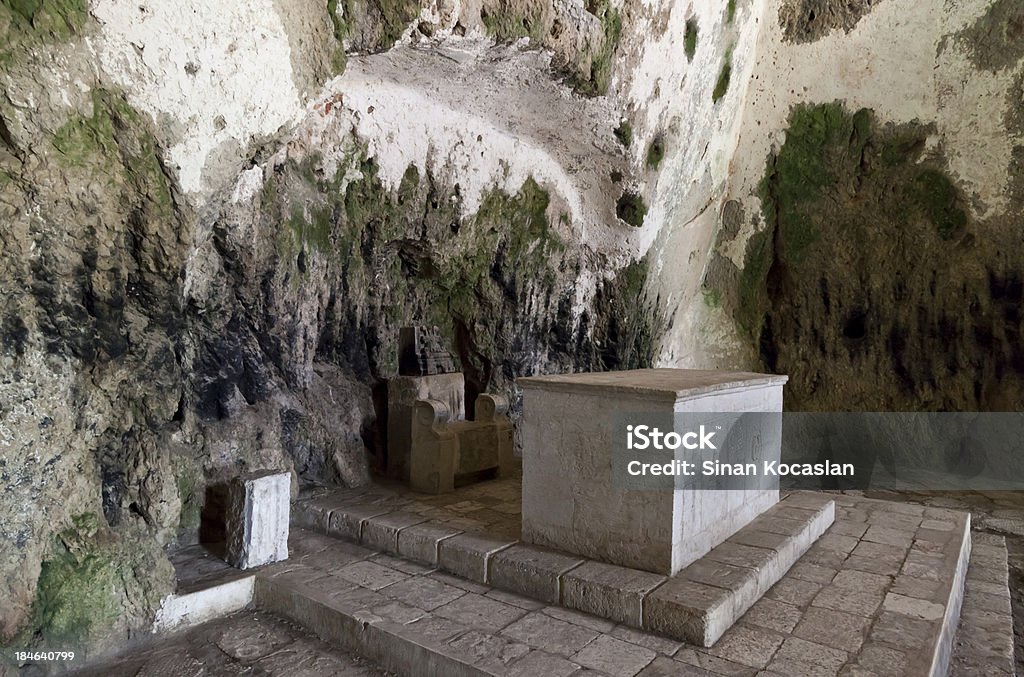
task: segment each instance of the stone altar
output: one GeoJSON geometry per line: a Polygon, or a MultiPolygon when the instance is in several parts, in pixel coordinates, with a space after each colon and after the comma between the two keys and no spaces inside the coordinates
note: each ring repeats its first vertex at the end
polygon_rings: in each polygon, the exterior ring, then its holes
{"type": "MultiPolygon", "coordinates": [[[[611,470],[613,418],[622,413],[782,412],[784,377],[752,373],[672,369],[642,370],[521,378],[516,381],[523,391],[524,410],[521,425],[523,456],[522,540],[603,561],[672,576],[719,544],[778,501],[778,486],[753,490],[625,490],[615,487],[611,470]]],[[[763,441],[769,450],[780,450],[781,438],[763,441]]]]}

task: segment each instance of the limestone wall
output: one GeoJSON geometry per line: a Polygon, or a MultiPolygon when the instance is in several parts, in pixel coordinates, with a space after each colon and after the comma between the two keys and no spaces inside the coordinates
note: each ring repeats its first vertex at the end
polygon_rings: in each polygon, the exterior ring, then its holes
{"type": "Polygon", "coordinates": [[[292,470],[296,482],[362,483],[383,454],[382,383],[395,373],[398,326],[423,322],[440,325],[466,374],[469,399],[484,389],[510,390],[514,376],[541,371],[624,368],[652,363],[666,321],[648,287],[653,259],[644,257],[661,232],[698,214],[723,179],[742,96],[742,78],[719,78],[731,48],[733,72],[743,71],[757,16],[745,4],[473,1],[238,2],[5,1],[0,2],[0,294],[0,530],[9,547],[0,551],[0,640],[11,646],[109,647],[146,632],[174,577],[163,549],[197,539],[219,484],[242,471],[269,468],[292,470]]]}
{"type": "Polygon", "coordinates": [[[792,408],[891,410],[1014,410],[1022,405],[1019,303],[1022,295],[1019,224],[1024,205],[1020,182],[1024,135],[1020,120],[1024,106],[1024,42],[1021,3],[981,0],[952,3],[891,0],[861,3],[772,0],[765,9],[726,198],[716,206],[719,235],[707,269],[703,303],[692,303],[692,324],[728,327],[738,321],[735,341],[720,341],[717,349],[731,365],[738,361],[791,375],[786,401],[792,408]]]}
{"type": "MultiPolygon", "coordinates": [[[[804,371],[805,332],[779,309],[819,299],[819,269],[861,253],[883,270],[901,270],[899,252],[920,252],[905,292],[918,307],[951,308],[966,294],[982,315],[1008,318],[1021,293],[1010,226],[1023,195],[1012,181],[1022,127],[1018,10],[1012,2],[962,2],[953,11],[897,0],[806,18],[825,1],[780,7],[779,1],[386,0],[130,3],[119,0],[0,0],[0,484],[0,536],[13,546],[0,550],[0,641],[18,647],[79,644],[101,649],[146,631],[174,579],[163,549],[199,537],[203,508],[219,483],[245,470],[293,469],[296,483],[361,483],[383,455],[383,382],[396,371],[397,328],[410,323],[438,324],[464,368],[470,402],[484,388],[509,392],[518,374],[663,365],[762,365],[793,374],[798,403],[824,377],[869,384],[878,372],[896,374],[883,390],[919,399],[936,364],[953,358],[927,347],[948,334],[974,341],[961,371],[997,345],[1003,373],[1020,371],[1012,319],[976,326],[927,312],[904,330],[875,322],[878,297],[854,302],[861,279],[847,271],[828,281],[837,310],[806,315],[832,318],[804,371]],[[805,147],[784,146],[792,105],[841,99],[847,108],[819,111],[829,133],[810,149],[841,178],[791,205],[786,181],[765,184],[782,217],[766,227],[759,190],[767,165],[800,167],[805,147]],[[867,181],[878,213],[894,213],[891,193],[912,204],[910,220],[933,240],[863,247],[822,234],[835,215],[835,190],[867,181]],[[865,179],[849,148],[863,149],[870,135],[881,179],[865,179]],[[879,350],[895,341],[903,355],[931,354],[930,361],[882,364],[879,350]],[[782,246],[806,232],[819,233],[796,263],[782,246]],[[751,349],[767,325],[775,328],[763,351],[751,349]],[[936,260],[973,276],[951,275],[936,260]]],[[[973,396],[975,380],[957,377],[961,401],[1000,402],[1001,393],[973,396]]],[[[845,388],[835,403],[857,402],[864,389],[845,388]]],[[[814,130],[814,114],[797,121],[814,130]]]]}

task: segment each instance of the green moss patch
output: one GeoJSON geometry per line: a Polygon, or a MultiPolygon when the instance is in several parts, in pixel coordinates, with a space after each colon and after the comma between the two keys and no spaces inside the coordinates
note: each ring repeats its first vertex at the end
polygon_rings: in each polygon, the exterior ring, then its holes
{"type": "MultiPolygon", "coordinates": [[[[334,74],[339,75],[343,73],[347,63],[347,56],[344,46],[344,41],[347,37],[349,28],[344,18],[339,14],[339,0],[327,0],[327,10],[333,29],[333,33],[336,44],[331,56],[331,67],[334,74]]],[[[344,4],[340,8],[344,11],[344,4]]]]}
{"type": "Polygon", "coordinates": [[[717,103],[727,93],[731,78],[731,62],[732,54],[730,50],[726,55],[717,80],[712,93],[712,97],[713,103],[717,103]]]}
{"type": "Polygon", "coordinates": [[[154,209],[163,218],[172,218],[174,206],[170,180],[162,163],[160,149],[141,115],[130,106],[123,96],[109,90],[97,89],[92,92],[92,116],[75,115],[56,131],[51,142],[59,160],[65,167],[83,169],[95,168],[108,174],[110,180],[120,179],[126,187],[134,188],[154,209]]]}
{"type": "Polygon", "coordinates": [[[792,112],[784,146],[772,160],[760,187],[760,195],[767,223],[782,223],[785,227],[781,237],[787,258],[794,263],[801,263],[808,247],[816,240],[817,227],[806,206],[821,200],[823,189],[835,184],[837,179],[829,150],[838,144],[844,144],[853,132],[852,118],[840,104],[796,107],[792,112]]]}
{"type": "Polygon", "coordinates": [[[907,192],[916,205],[929,219],[942,239],[948,240],[967,225],[968,218],[964,209],[960,206],[961,202],[958,191],[952,182],[942,171],[935,169],[924,169],[916,177],[907,192]]]}
{"type": "Polygon", "coordinates": [[[636,227],[642,226],[647,213],[647,206],[641,195],[627,191],[622,194],[617,202],[616,211],[617,217],[630,225],[636,227]]]}
{"type": "Polygon", "coordinates": [[[524,12],[516,5],[502,1],[498,8],[489,10],[485,8],[481,11],[481,18],[488,34],[500,42],[509,42],[524,38],[528,38],[537,45],[542,44],[547,32],[547,18],[538,5],[529,5],[529,11],[524,12]]]}
{"type": "Polygon", "coordinates": [[[52,140],[53,147],[59,154],[59,160],[68,166],[82,166],[97,158],[103,160],[116,158],[119,150],[114,136],[113,117],[116,112],[107,105],[108,99],[104,92],[97,90],[93,97],[93,114],[89,117],[75,115],[56,132],[52,140]]]}
{"type": "Polygon", "coordinates": [[[646,257],[628,265],[620,270],[610,279],[603,282],[598,293],[599,303],[595,305],[593,316],[588,316],[593,334],[601,339],[590,345],[591,355],[583,362],[594,370],[619,370],[652,367],[657,354],[658,339],[664,330],[666,323],[657,310],[657,299],[651,299],[646,288],[649,275],[649,263],[646,257]]]}
{"type": "Polygon", "coordinates": [[[684,52],[689,62],[692,61],[695,54],[698,41],[698,35],[699,31],[696,19],[691,18],[686,21],[684,37],[684,52]]]}
{"type": "Polygon", "coordinates": [[[344,49],[344,41],[350,41],[352,50],[364,53],[375,53],[388,50],[394,46],[404,31],[419,15],[420,3],[414,0],[327,0],[327,10],[332,24],[337,50],[332,56],[332,67],[338,74],[344,70],[346,56],[344,49]]]}
{"type": "Polygon", "coordinates": [[[183,534],[195,534],[200,527],[202,510],[205,502],[205,485],[200,470],[190,464],[177,470],[176,485],[181,508],[179,519],[179,532],[183,534]]]}
{"type": "Polygon", "coordinates": [[[607,93],[611,75],[613,60],[620,40],[622,29],[622,22],[619,10],[613,7],[608,0],[595,0],[588,4],[588,10],[600,19],[603,30],[603,39],[598,47],[590,53],[590,61],[589,78],[575,77],[570,79],[575,91],[584,96],[599,96],[607,93]]]}
{"type": "Polygon", "coordinates": [[[744,266],[740,275],[738,294],[738,307],[736,313],[737,322],[741,330],[749,337],[756,339],[760,335],[765,311],[768,305],[768,298],[766,290],[766,281],[769,270],[774,260],[774,252],[772,239],[773,229],[754,233],[747,242],[744,266]]]}
{"type": "Polygon", "coordinates": [[[631,124],[627,120],[623,120],[613,132],[616,138],[624,147],[628,147],[631,145],[633,137],[633,132],[631,124]]]}
{"type": "Polygon", "coordinates": [[[646,163],[649,168],[655,169],[659,166],[663,159],[665,154],[665,142],[663,136],[658,133],[649,145],[646,156],[646,163]]]}
{"type": "Polygon", "coordinates": [[[390,378],[397,368],[396,334],[401,325],[437,325],[466,377],[469,397],[485,388],[501,387],[542,361],[559,369],[592,370],[618,364],[649,365],[658,328],[652,305],[636,303],[647,275],[634,267],[603,287],[592,308],[579,313],[575,282],[586,266],[599,266],[565,245],[559,233],[572,228],[569,214],[556,211],[547,190],[530,178],[511,194],[497,188],[483,195],[475,213],[465,216],[459,188],[410,166],[397,186],[385,186],[372,159],[366,159],[364,148],[340,163],[337,177],[325,177],[291,162],[270,172],[260,204],[269,226],[278,226],[280,238],[276,274],[298,285],[304,271],[326,280],[332,296],[322,318],[318,358],[345,365],[367,379],[390,378]],[[314,246],[309,237],[314,214],[324,214],[323,247],[314,246]]]}
{"type": "MultiPolygon", "coordinates": [[[[950,312],[968,298],[985,308],[992,280],[1006,273],[979,273],[1002,255],[982,252],[967,210],[967,200],[945,168],[945,160],[927,144],[934,127],[917,123],[880,125],[870,109],[851,111],[837,102],[794,107],[782,147],[769,156],[759,190],[765,227],[748,240],[745,263],[737,283],[735,318],[768,370],[790,374],[790,406],[814,408],[951,408],[925,399],[935,393],[934,378],[959,379],[963,354],[976,354],[969,344],[979,336],[977,356],[992,354],[986,346],[1004,331],[1002,327],[978,329],[968,315],[950,312]]],[[[960,402],[976,402],[984,393],[967,384],[956,396],[960,402]]]]}
{"type": "Polygon", "coordinates": [[[713,309],[721,308],[722,300],[721,291],[717,289],[704,287],[706,288],[702,288],[702,295],[705,305],[713,309]]]}
{"type": "Polygon", "coordinates": [[[52,556],[43,562],[37,585],[37,591],[32,610],[32,622],[27,641],[41,641],[48,647],[81,648],[105,634],[119,617],[122,585],[121,580],[122,572],[108,533],[104,534],[100,517],[90,513],[74,518],[72,527],[61,532],[57,538],[52,556]]]}
{"type": "Polygon", "coordinates": [[[64,41],[69,39],[80,31],[88,19],[88,0],[0,0],[0,65],[12,58],[14,51],[18,46],[41,42],[64,41]]]}

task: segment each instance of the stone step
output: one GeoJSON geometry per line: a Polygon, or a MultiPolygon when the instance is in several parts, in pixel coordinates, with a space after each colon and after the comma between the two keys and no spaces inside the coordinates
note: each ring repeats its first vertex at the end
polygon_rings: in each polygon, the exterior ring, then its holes
{"type": "MultiPolygon", "coordinates": [[[[278,580],[265,576],[257,576],[255,601],[259,608],[289,619],[307,628],[332,645],[374,661],[390,672],[412,676],[450,675],[454,677],[473,677],[501,674],[497,671],[474,665],[470,657],[458,655],[447,643],[466,628],[430,619],[393,617],[394,612],[400,614],[404,606],[397,602],[383,615],[379,615],[368,604],[367,594],[360,595],[350,586],[331,587],[315,581],[302,581],[284,577],[278,580]]],[[[388,606],[382,597],[380,606],[388,606]]]]}
{"type": "Polygon", "coordinates": [[[300,501],[295,510],[295,523],[389,554],[401,556],[451,573],[473,582],[512,592],[548,604],[559,605],[640,629],[709,647],[769,589],[773,586],[834,521],[834,503],[824,495],[800,492],[789,495],[717,547],[673,577],[602,563],[521,543],[515,537],[463,532],[448,523],[435,523],[420,513],[389,509],[388,503],[356,494],[351,501],[324,502],[300,501]]]}
{"type": "MultiPolygon", "coordinates": [[[[973,648],[975,657],[962,659],[959,648],[952,662],[971,660],[981,664],[994,651],[1007,655],[1005,638],[985,645],[980,638],[991,637],[993,595],[1001,590],[999,610],[1006,606],[1005,559],[1000,561],[997,548],[978,548],[975,571],[962,575],[970,547],[969,515],[963,512],[834,494],[835,523],[780,580],[710,648],[667,638],[599,617],[500,590],[425,565],[301,528],[292,529],[291,559],[256,571],[256,606],[286,616],[342,648],[367,656],[401,675],[538,675],[644,677],[684,674],[739,675],[945,675],[953,633],[973,648]],[[962,596],[964,612],[961,627],[955,630],[962,596]]],[[[1005,674],[972,668],[955,674],[1005,674]]]]}
{"type": "Polygon", "coordinates": [[[1004,677],[1011,677],[1015,674],[1014,637],[1009,577],[1008,555],[1004,536],[973,532],[969,565],[967,570],[963,602],[960,612],[960,621],[955,636],[949,672],[950,677],[968,677],[981,674],[1004,677]]]}
{"type": "Polygon", "coordinates": [[[709,648],[771,588],[775,585],[833,523],[835,518],[835,503],[824,495],[810,493],[796,493],[788,496],[710,552],[655,589],[643,599],[642,627],[653,632],[683,639],[709,648]]]}

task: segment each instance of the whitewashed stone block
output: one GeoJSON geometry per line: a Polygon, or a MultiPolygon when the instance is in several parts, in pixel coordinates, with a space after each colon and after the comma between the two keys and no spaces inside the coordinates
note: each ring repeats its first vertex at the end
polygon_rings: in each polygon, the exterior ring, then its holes
{"type": "MultiPolygon", "coordinates": [[[[777,483],[767,488],[732,490],[626,490],[616,487],[611,473],[614,420],[625,413],[664,414],[731,412],[782,412],[782,389],[788,377],[751,373],[673,369],[647,369],[630,371],[574,374],[517,379],[523,391],[524,412],[520,424],[523,446],[522,540],[604,562],[671,576],[710,551],[778,501],[777,483]]],[[[766,454],[778,456],[782,438],[766,441],[766,454]]]]}
{"type": "Polygon", "coordinates": [[[232,565],[242,570],[288,559],[288,546],[291,478],[289,473],[263,471],[240,476],[230,483],[226,520],[226,560],[232,565]]]}

